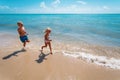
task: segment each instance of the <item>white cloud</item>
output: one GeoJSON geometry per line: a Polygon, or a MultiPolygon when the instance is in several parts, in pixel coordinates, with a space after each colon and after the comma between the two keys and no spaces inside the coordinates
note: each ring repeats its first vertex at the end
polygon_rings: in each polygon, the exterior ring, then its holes
{"type": "Polygon", "coordinates": [[[107,6],[103,6],[103,9],[106,10],[111,9],[107,6]]]}
{"type": "Polygon", "coordinates": [[[45,3],[46,2],[41,2],[40,5],[41,8],[47,8],[47,7],[45,3]]]}
{"type": "Polygon", "coordinates": [[[60,0],[56,0],[52,3],[55,4],[60,4],[62,2],[60,0]]]}
{"type": "Polygon", "coordinates": [[[61,1],[59,0],[54,0],[54,1],[49,4],[51,5],[46,5],[46,3],[45,2],[41,2],[40,5],[41,9],[42,8],[44,9],[37,10],[38,12],[43,13],[100,13],[109,11],[107,10],[110,9],[108,6],[101,6],[103,7],[100,6],[95,6],[97,7],[92,6],[94,7],[90,6],[89,7],[87,6],[79,6],[79,4],[86,5],[87,3],[84,1],[80,0],[76,1],[78,4],[72,4],[64,6],[57,6],[60,5],[61,1]]]}
{"type": "Polygon", "coordinates": [[[0,9],[10,9],[10,7],[5,5],[0,5],[0,9]]]}
{"type": "Polygon", "coordinates": [[[54,7],[56,7],[62,2],[60,0],[54,0],[52,3],[53,8],[54,7]]]}
{"type": "Polygon", "coordinates": [[[84,8],[85,9],[83,9],[77,5],[73,4],[65,7],[61,7],[54,9],[51,10],[51,12],[56,13],[72,13],[72,14],[76,13],[80,13],[87,12],[89,10],[84,8]]]}
{"type": "Polygon", "coordinates": [[[88,4],[84,1],[77,1],[77,3],[84,4],[82,5],[88,4]]]}
{"type": "Polygon", "coordinates": [[[58,5],[62,2],[59,0],[54,0],[54,1],[49,4],[51,5],[46,5],[46,3],[45,2],[41,2],[40,4],[40,8],[43,8],[39,10],[40,12],[45,13],[53,13],[58,9],[58,5]]]}

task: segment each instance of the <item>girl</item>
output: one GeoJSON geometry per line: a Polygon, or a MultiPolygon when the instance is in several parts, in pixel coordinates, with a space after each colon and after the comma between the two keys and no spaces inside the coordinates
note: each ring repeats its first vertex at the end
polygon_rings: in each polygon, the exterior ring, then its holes
{"type": "Polygon", "coordinates": [[[41,47],[41,53],[43,53],[43,48],[47,47],[48,46],[49,46],[50,52],[50,54],[52,54],[51,41],[53,41],[49,39],[49,36],[51,32],[51,30],[52,29],[48,28],[45,30],[44,41],[45,45],[41,47]]]}

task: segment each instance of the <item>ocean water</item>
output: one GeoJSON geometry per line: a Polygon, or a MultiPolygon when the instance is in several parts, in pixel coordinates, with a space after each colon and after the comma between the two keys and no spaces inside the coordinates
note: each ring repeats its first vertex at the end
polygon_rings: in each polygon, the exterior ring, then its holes
{"type": "Polygon", "coordinates": [[[33,36],[36,35],[40,36],[43,32],[44,29],[48,27],[52,28],[52,35],[56,35],[52,37],[61,40],[59,39],[67,40],[71,39],[72,41],[76,41],[80,42],[81,41],[86,42],[92,44],[96,44],[100,45],[120,47],[120,14],[76,14],[55,14],[1,14],[0,17],[0,32],[10,32],[16,34],[17,24],[16,26],[17,21],[23,21],[24,25],[29,33],[29,34],[33,36]]]}
{"type": "MultiPolygon", "coordinates": [[[[63,53],[69,52],[67,54],[73,55],[74,53],[75,55],[77,50],[77,53],[85,52],[88,57],[85,57],[86,58],[88,59],[89,55],[86,53],[89,53],[93,55],[102,56],[104,56],[103,59],[106,60],[107,58],[104,59],[104,57],[107,57],[120,59],[120,14],[0,14],[0,30],[1,42],[4,43],[4,41],[7,41],[4,35],[7,34],[18,35],[17,30],[17,21],[21,21],[23,22],[26,29],[29,34],[30,39],[34,41],[33,39],[38,39],[38,40],[43,38],[44,30],[48,27],[50,27],[52,30],[51,37],[53,40],[53,44],[54,42],[58,43],[59,41],[59,44],[55,44],[54,46],[55,48],[53,49],[57,50],[58,48],[62,50],[66,50],[63,53]],[[65,46],[63,47],[61,49],[61,46],[65,46]],[[73,54],[71,54],[72,51],[73,54]]],[[[120,64],[116,66],[118,67],[116,68],[120,69],[120,64]]],[[[92,59],[93,61],[91,62],[93,62],[97,59],[92,59]]],[[[103,64],[107,63],[108,62],[103,62],[103,64]]],[[[109,64],[112,65],[110,64],[115,63],[113,62],[109,64]]],[[[96,57],[98,60],[100,59],[96,57]]],[[[81,56],[83,57],[84,60],[84,56],[81,56]]],[[[8,37],[9,39],[11,38],[9,37],[8,37]]]]}

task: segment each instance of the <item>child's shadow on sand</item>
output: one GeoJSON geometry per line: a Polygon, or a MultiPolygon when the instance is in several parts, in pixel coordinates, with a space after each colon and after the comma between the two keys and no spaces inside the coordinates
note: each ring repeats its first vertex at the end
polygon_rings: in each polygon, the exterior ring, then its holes
{"type": "Polygon", "coordinates": [[[25,49],[21,49],[21,50],[16,51],[2,58],[4,60],[11,58],[13,56],[17,56],[17,54],[22,52],[26,52],[26,50],[25,49]]]}
{"type": "Polygon", "coordinates": [[[39,59],[35,60],[37,63],[41,63],[45,60],[47,60],[46,56],[50,55],[48,54],[50,53],[46,54],[42,53],[39,55],[39,59]]]}

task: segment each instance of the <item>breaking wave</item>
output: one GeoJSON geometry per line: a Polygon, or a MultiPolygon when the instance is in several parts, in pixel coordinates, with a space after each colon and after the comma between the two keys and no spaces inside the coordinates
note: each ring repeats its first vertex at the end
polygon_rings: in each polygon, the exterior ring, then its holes
{"type": "Polygon", "coordinates": [[[110,58],[109,58],[105,56],[97,56],[89,53],[81,52],[73,52],[67,51],[63,51],[63,53],[65,56],[69,56],[80,59],[84,60],[88,62],[94,63],[98,65],[103,66],[114,69],[120,69],[120,59],[110,58]]]}

